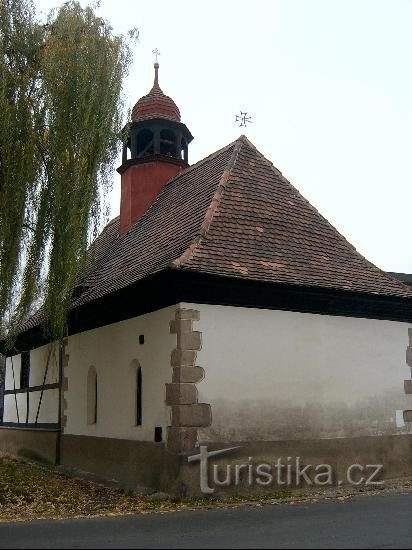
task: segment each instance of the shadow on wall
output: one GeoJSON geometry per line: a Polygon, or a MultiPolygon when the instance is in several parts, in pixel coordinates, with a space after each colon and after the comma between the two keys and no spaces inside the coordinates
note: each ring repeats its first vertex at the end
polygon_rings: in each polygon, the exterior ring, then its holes
{"type": "Polygon", "coordinates": [[[291,401],[285,400],[244,400],[240,401],[218,400],[212,404],[212,424],[210,428],[199,431],[199,442],[216,441],[273,441],[349,437],[391,435],[412,434],[412,426],[396,420],[396,411],[405,407],[406,399],[397,389],[350,406],[343,402],[322,404],[309,402],[302,406],[298,406],[291,401]]]}

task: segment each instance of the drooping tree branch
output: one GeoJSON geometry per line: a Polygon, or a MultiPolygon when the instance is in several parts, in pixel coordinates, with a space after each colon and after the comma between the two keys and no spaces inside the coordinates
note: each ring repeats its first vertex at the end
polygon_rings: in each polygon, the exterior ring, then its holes
{"type": "Polygon", "coordinates": [[[8,328],[13,333],[29,311],[42,286],[45,290],[45,309],[49,321],[48,328],[51,337],[58,337],[63,333],[73,285],[80,271],[90,237],[99,225],[101,209],[100,198],[110,187],[113,164],[116,159],[123,113],[122,86],[131,58],[130,40],[137,36],[116,36],[108,24],[95,14],[91,8],[82,9],[77,2],[67,2],[50,16],[46,26],[37,22],[31,0],[3,0],[0,8],[0,176],[0,329],[8,328]]]}

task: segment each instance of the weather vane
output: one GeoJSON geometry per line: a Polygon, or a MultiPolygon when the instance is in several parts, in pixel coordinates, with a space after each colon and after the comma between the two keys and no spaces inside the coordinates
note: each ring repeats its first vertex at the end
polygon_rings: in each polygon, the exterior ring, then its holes
{"type": "Polygon", "coordinates": [[[158,48],[155,48],[152,52],[155,56],[155,62],[158,63],[158,57],[160,54],[160,50],[159,52],[158,48]]]}
{"type": "Polygon", "coordinates": [[[248,114],[249,113],[240,111],[240,114],[236,116],[235,122],[238,123],[239,121],[239,127],[246,127],[248,123],[252,123],[252,118],[251,116],[247,116],[248,114]]]}

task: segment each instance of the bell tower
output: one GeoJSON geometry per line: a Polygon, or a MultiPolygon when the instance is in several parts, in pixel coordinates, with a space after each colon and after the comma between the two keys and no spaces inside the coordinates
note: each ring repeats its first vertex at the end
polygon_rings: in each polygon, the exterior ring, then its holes
{"type": "Polygon", "coordinates": [[[154,65],[155,74],[153,87],[148,94],[139,99],[132,110],[130,130],[123,148],[122,165],[117,169],[121,176],[120,235],[125,234],[140,218],[148,209],[155,200],[167,181],[189,166],[188,161],[188,146],[193,137],[187,127],[181,121],[180,112],[174,101],[163,93],[159,85],[159,65],[157,61],[154,65]]]}

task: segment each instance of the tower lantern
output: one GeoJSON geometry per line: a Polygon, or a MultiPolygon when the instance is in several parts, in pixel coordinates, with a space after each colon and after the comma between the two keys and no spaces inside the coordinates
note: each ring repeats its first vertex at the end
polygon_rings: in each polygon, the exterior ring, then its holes
{"type": "MultiPolygon", "coordinates": [[[[193,137],[187,127],[181,121],[180,111],[174,101],[168,96],[164,94],[159,85],[159,64],[156,59],[154,67],[155,73],[153,86],[149,93],[138,100],[133,108],[131,116],[132,121],[127,139],[123,147],[122,164],[118,170],[121,175],[120,233],[124,234],[138,221],[154,201],[165,183],[174,176],[188,166],[188,146],[193,137]]],[[[156,58],[159,52],[155,50],[156,58]]]]}

